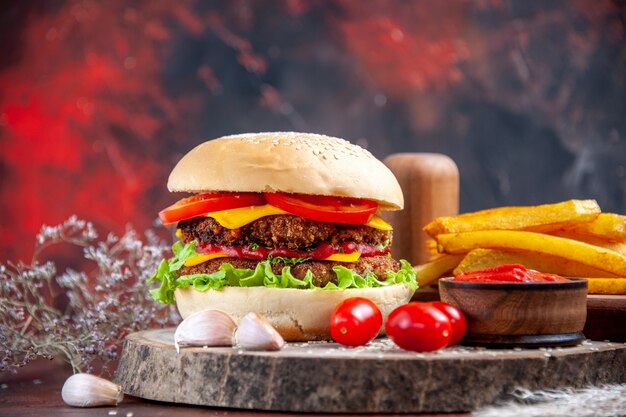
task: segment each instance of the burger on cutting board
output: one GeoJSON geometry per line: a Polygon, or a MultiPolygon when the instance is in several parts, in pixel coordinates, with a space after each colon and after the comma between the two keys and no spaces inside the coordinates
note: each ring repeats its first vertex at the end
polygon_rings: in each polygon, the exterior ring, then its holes
{"type": "Polygon", "coordinates": [[[227,136],[200,144],[181,159],[170,174],[167,187],[170,191],[188,193],[185,197],[158,214],[165,225],[176,224],[176,233],[180,240],[173,247],[174,257],[163,261],[151,280],[160,282],[160,287],[151,290],[152,297],[163,303],[175,303],[183,318],[197,311],[215,309],[227,312],[237,320],[249,312],[262,314],[287,341],[330,340],[329,324],[332,311],[339,302],[350,297],[366,297],[376,303],[385,316],[396,307],[409,301],[416,287],[415,272],[408,262],[391,258],[392,227],[377,215],[381,210],[399,210],[403,208],[403,196],[397,180],[388,168],[367,151],[342,139],[314,134],[286,132],[273,132],[227,136]]]}

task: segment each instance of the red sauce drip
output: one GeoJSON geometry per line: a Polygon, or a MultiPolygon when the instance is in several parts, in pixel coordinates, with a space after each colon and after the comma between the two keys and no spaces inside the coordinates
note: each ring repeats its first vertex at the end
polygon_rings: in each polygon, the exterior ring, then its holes
{"type": "Polygon", "coordinates": [[[325,242],[320,244],[311,250],[306,251],[298,250],[293,250],[282,247],[272,248],[258,247],[253,249],[248,246],[231,246],[210,244],[199,246],[196,249],[198,253],[209,254],[217,252],[222,252],[231,257],[262,260],[269,256],[276,257],[309,258],[316,260],[323,260],[334,254],[341,253],[346,254],[350,254],[356,251],[360,252],[362,257],[367,257],[383,255],[390,253],[390,249],[388,246],[382,249],[374,246],[360,243],[347,242],[340,245],[332,245],[325,242]]]}
{"type": "Polygon", "coordinates": [[[555,274],[544,273],[534,270],[525,268],[522,264],[506,264],[480,270],[459,273],[455,276],[454,281],[477,282],[515,282],[519,283],[528,282],[553,282],[568,281],[567,279],[555,274]]]}

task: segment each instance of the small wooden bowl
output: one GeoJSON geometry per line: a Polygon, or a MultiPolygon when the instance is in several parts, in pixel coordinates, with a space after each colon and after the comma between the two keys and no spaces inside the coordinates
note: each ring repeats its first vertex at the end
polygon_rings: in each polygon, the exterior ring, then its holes
{"type": "Polygon", "coordinates": [[[467,322],[467,333],[461,343],[468,345],[481,345],[493,347],[523,347],[568,346],[577,344],[585,338],[582,332],[586,320],[587,280],[571,278],[568,282],[517,283],[493,283],[456,281],[451,277],[438,280],[441,301],[457,306],[465,315],[467,322]]]}

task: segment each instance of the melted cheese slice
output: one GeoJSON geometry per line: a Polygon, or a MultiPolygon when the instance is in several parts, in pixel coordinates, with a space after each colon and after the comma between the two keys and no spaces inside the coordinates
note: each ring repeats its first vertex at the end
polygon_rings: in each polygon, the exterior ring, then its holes
{"type": "MultiPolygon", "coordinates": [[[[213,259],[225,257],[228,257],[228,255],[222,252],[215,252],[217,253],[205,254],[201,254],[188,258],[184,264],[187,267],[194,266],[213,259]]],[[[335,254],[323,260],[324,261],[349,262],[354,262],[359,259],[361,255],[357,250],[349,254],[335,254]]]]}
{"type": "Polygon", "coordinates": [[[200,264],[209,260],[228,256],[222,252],[217,252],[209,254],[200,254],[189,258],[185,261],[184,266],[188,267],[193,266],[200,264]]]}
{"type": "Polygon", "coordinates": [[[349,262],[355,262],[360,258],[361,254],[360,252],[356,251],[353,252],[349,254],[342,254],[340,253],[334,254],[327,258],[323,259],[325,261],[349,262]]]}
{"type": "Polygon", "coordinates": [[[380,217],[376,215],[375,214],[372,218],[366,225],[370,227],[386,231],[390,231],[393,230],[392,226],[380,217]]]}
{"type": "Polygon", "coordinates": [[[220,225],[229,229],[235,229],[246,225],[260,218],[273,215],[289,214],[287,212],[268,204],[261,206],[253,206],[230,209],[209,213],[205,216],[214,218],[220,225]]]}
{"type": "MultiPolygon", "coordinates": [[[[231,209],[209,213],[205,216],[214,218],[220,225],[229,229],[235,229],[246,225],[265,216],[288,214],[290,213],[268,204],[261,206],[254,206],[231,209]]],[[[364,225],[374,228],[388,231],[392,230],[391,225],[378,216],[374,215],[370,221],[364,225]]]]}

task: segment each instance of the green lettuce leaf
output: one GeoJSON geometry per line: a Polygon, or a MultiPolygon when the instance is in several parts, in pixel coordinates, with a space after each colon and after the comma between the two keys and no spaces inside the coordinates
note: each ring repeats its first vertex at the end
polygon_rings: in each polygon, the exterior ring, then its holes
{"type": "MultiPolygon", "coordinates": [[[[301,280],[292,275],[290,265],[284,267],[279,275],[272,271],[272,259],[260,261],[254,269],[236,268],[228,263],[223,263],[218,271],[208,274],[194,274],[178,276],[177,272],[181,269],[187,259],[198,254],[194,251],[198,243],[194,241],[183,246],[181,242],[176,242],[173,247],[174,257],[169,260],[163,260],[155,273],[147,282],[161,282],[160,287],[150,290],[152,297],[161,303],[174,304],[174,291],[178,288],[184,288],[193,287],[196,291],[219,290],[227,286],[249,287],[262,286],[273,288],[286,288],[328,290],[343,290],[351,288],[371,288],[402,284],[407,285],[413,289],[417,289],[416,274],[410,264],[404,260],[400,260],[401,268],[396,272],[388,272],[385,281],[380,281],[372,271],[364,277],[343,266],[334,266],[333,270],[337,276],[337,283],[328,283],[322,287],[316,286],[313,282],[313,274],[309,270],[301,280]]],[[[299,262],[284,262],[291,265],[299,262]]]]}

